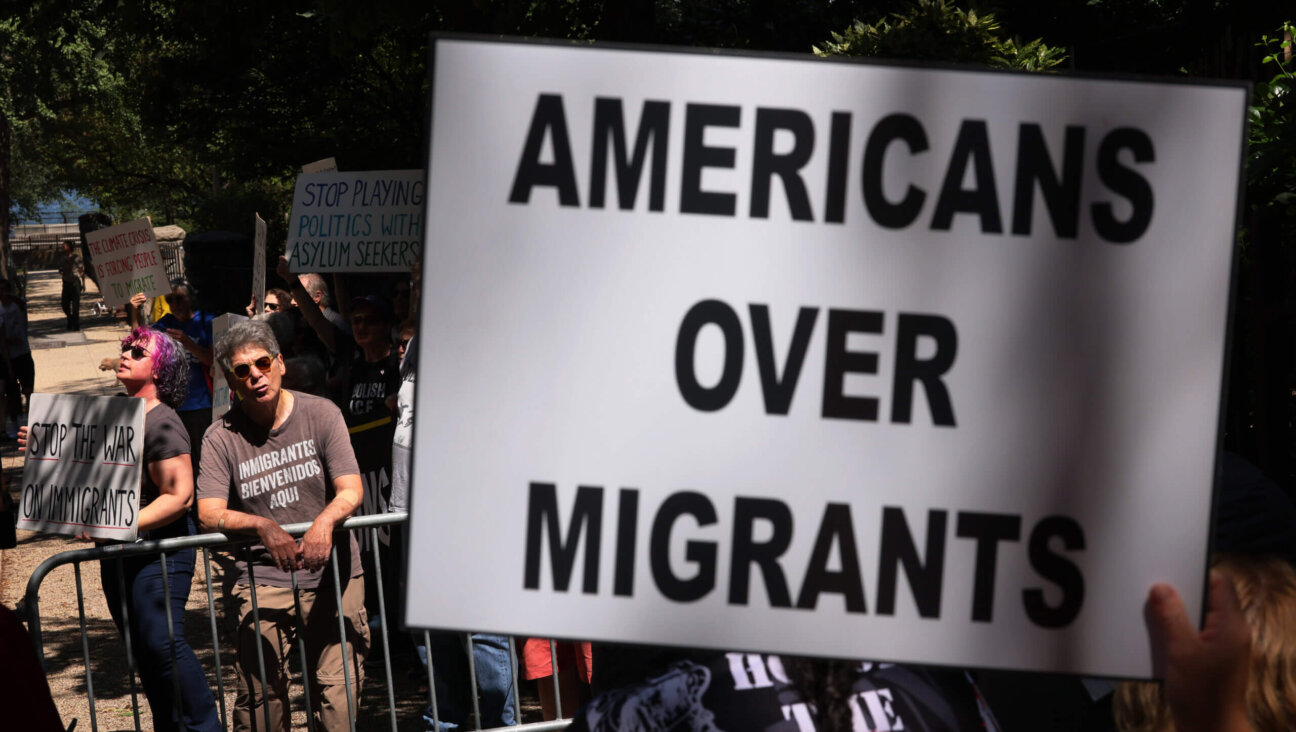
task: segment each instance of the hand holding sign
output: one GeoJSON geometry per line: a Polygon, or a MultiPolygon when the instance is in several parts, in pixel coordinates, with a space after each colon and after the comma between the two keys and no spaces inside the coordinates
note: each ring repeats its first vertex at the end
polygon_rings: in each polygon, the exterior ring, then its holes
{"type": "Polygon", "coordinates": [[[1153,647],[1154,669],[1165,680],[1164,693],[1179,732],[1218,730],[1230,732],[1250,729],[1247,719],[1246,698],[1251,657],[1251,634],[1232,581],[1219,571],[1211,571],[1205,627],[1199,632],[1190,622],[1179,594],[1169,585],[1157,584],[1150,591],[1145,608],[1145,617],[1153,647]]]}

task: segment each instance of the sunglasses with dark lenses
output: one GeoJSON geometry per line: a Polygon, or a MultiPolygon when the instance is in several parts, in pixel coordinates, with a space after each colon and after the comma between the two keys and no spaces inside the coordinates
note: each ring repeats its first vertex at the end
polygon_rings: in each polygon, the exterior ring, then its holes
{"type": "Polygon", "coordinates": [[[138,345],[132,344],[123,344],[121,353],[124,355],[129,354],[133,360],[139,360],[149,353],[146,349],[138,345]]]}
{"type": "Polygon", "coordinates": [[[277,311],[278,307],[279,307],[278,303],[265,302],[265,308],[271,311],[277,311]]]}
{"type": "Polygon", "coordinates": [[[235,377],[241,381],[247,380],[251,374],[251,368],[254,364],[258,371],[264,374],[270,369],[274,359],[270,356],[263,356],[250,363],[243,363],[235,365],[231,372],[235,377]]]}

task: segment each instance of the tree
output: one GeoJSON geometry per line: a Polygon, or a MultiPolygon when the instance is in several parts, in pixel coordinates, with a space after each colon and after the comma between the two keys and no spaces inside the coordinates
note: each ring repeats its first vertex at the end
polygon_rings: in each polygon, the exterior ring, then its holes
{"type": "Polygon", "coordinates": [[[1002,38],[1000,24],[993,14],[979,14],[974,10],[965,11],[942,0],[919,0],[904,11],[870,24],[856,19],[844,33],[833,32],[830,40],[814,47],[814,52],[821,56],[865,56],[879,58],[941,61],[1034,71],[1048,70],[1060,65],[1065,57],[1064,50],[1046,45],[1039,38],[1022,44],[1014,38],[1002,38]]]}

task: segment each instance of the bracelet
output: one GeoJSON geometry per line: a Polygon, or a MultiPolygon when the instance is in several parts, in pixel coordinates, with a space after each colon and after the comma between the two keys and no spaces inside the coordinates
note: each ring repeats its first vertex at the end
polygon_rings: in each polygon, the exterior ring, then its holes
{"type": "Polygon", "coordinates": [[[223,532],[225,531],[226,516],[223,515],[219,520],[217,525],[218,531],[223,532]]]}

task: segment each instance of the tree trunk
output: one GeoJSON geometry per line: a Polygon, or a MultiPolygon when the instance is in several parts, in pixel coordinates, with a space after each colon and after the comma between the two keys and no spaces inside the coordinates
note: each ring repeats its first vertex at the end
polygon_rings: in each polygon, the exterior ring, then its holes
{"type": "Polygon", "coordinates": [[[10,259],[10,252],[11,242],[9,241],[10,219],[9,215],[11,182],[10,167],[11,127],[7,116],[0,114],[0,277],[8,278],[8,263],[10,259]]]}

